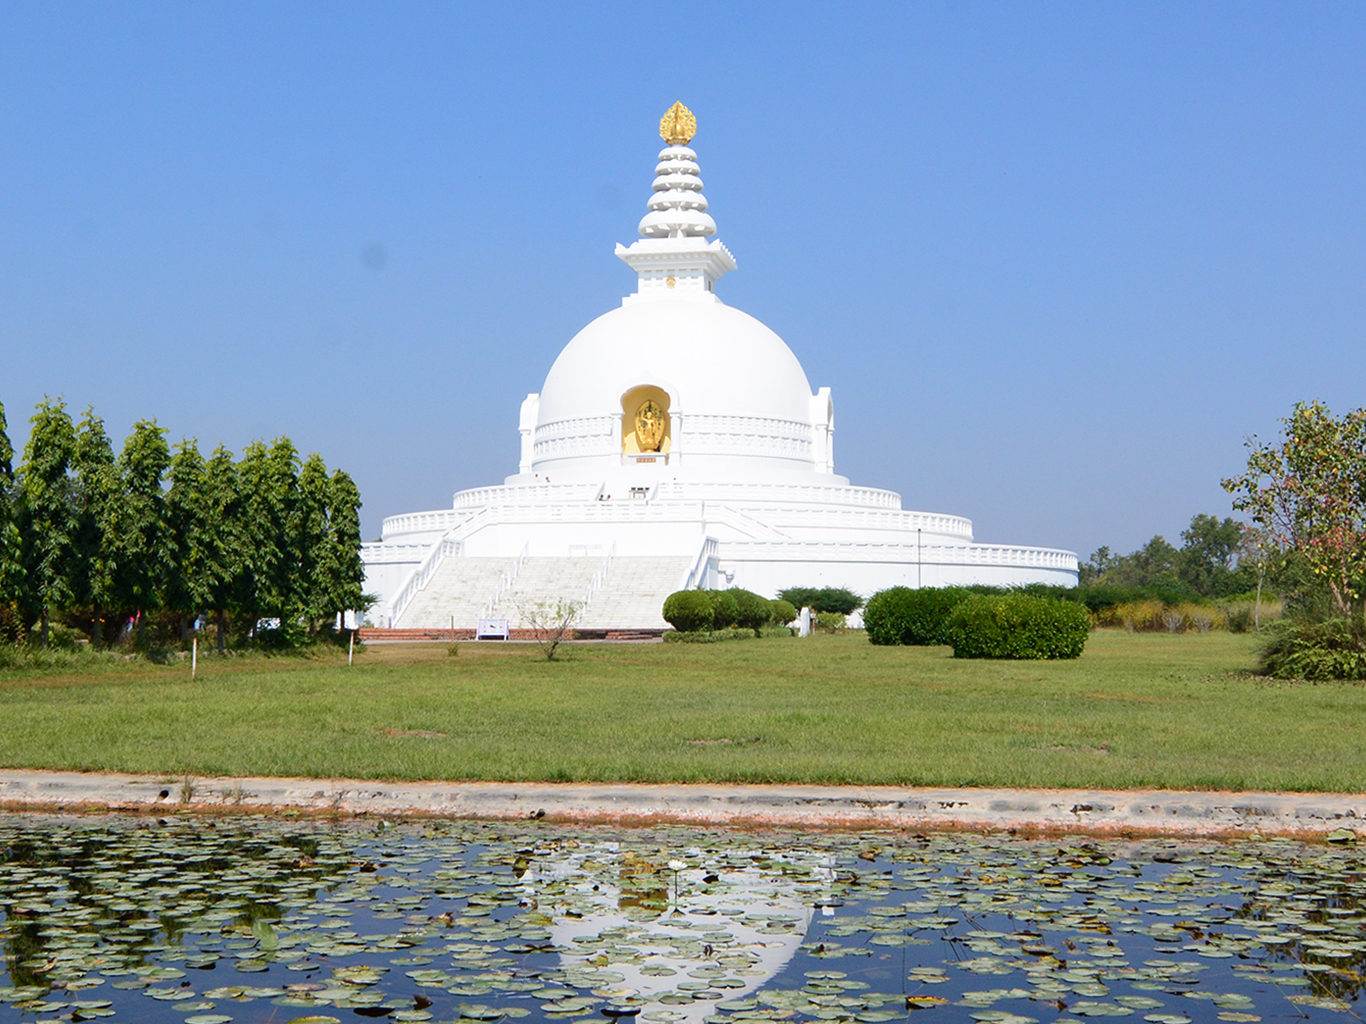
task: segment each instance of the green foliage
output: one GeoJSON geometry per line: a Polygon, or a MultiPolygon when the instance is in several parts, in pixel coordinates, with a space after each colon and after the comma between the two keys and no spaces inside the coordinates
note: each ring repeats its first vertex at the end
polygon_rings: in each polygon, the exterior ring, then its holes
{"type": "Polygon", "coordinates": [[[1295,552],[1317,584],[1329,594],[1337,617],[1361,621],[1366,594],[1366,409],[1357,409],[1338,419],[1324,404],[1317,402],[1296,404],[1289,418],[1282,420],[1284,439],[1280,445],[1268,445],[1250,438],[1247,470],[1243,475],[1222,481],[1226,491],[1235,495],[1234,508],[1248,513],[1272,546],[1295,552]]]}
{"type": "Polygon", "coordinates": [[[119,556],[116,544],[122,486],[112,445],[99,418],[88,407],[78,427],[72,459],[75,530],[72,570],[72,590],[75,603],[91,607],[90,624],[92,641],[99,648],[103,635],[103,612],[116,604],[119,556]]]}
{"type": "Polygon", "coordinates": [[[1230,518],[1221,519],[1205,514],[1196,514],[1182,534],[1183,545],[1179,550],[1161,536],[1155,536],[1140,549],[1127,555],[1116,555],[1107,547],[1100,548],[1080,567],[1079,582],[1081,590],[1109,589],[1127,592],[1109,604],[1155,598],[1171,604],[1198,598],[1224,597],[1255,587],[1260,555],[1246,526],[1230,518]]]}
{"type": "Polygon", "coordinates": [[[153,421],[139,421],[116,457],[100,419],[88,409],[77,427],[60,400],[40,403],[18,475],[11,474],[12,454],[0,406],[0,633],[17,642],[37,624],[38,644],[49,643],[56,621],[89,633],[93,645],[118,637],[121,630],[100,628],[106,622],[136,622],[139,645],[150,626],[153,646],[185,639],[191,619],[210,612],[218,625],[219,651],[225,650],[228,631],[235,626],[239,639],[284,650],[331,628],[337,611],[362,607],[364,570],[360,557],[359,492],[345,472],[330,473],[316,454],[302,463],[288,438],[248,446],[239,465],[221,445],[206,463],[192,439],[168,449],[164,430],[153,421]],[[276,617],[283,627],[256,635],[257,621],[276,617]]]}
{"type": "Polygon", "coordinates": [[[789,602],[780,598],[770,602],[771,614],[771,622],[776,625],[783,626],[796,620],[799,614],[799,610],[789,602]]]}
{"type": "Polygon", "coordinates": [[[726,592],[735,600],[737,607],[736,625],[741,628],[757,631],[770,622],[772,615],[772,606],[769,600],[755,593],[739,588],[732,588],[726,592]]]}
{"type": "Polygon", "coordinates": [[[816,612],[814,627],[818,631],[828,633],[837,633],[847,628],[847,617],[844,613],[829,611],[816,612]]]}
{"type": "Polygon", "coordinates": [[[682,633],[690,633],[711,629],[713,620],[713,608],[711,600],[707,592],[696,590],[677,591],[668,596],[663,604],[662,617],[676,630],[682,633]]]}
{"type": "Polygon", "coordinates": [[[23,545],[21,556],[27,585],[25,596],[40,622],[40,646],[47,647],[51,612],[74,601],[73,572],[77,523],[75,511],[74,485],[69,473],[76,445],[75,428],[62,400],[43,399],[31,420],[31,430],[20,471],[20,520],[23,545]]]}
{"type": "Polygon", "coordinates": [[[722,590],[710,590],[705,592],[711,601],[712,609],[712,619],[711,628],[716,630],[729,628],[736,625],[740,614],[738,601],[730,591],[722,590]]]}
{"type": "Polygon", "coordinates": [[[779,591],[779,598],[788,602],[798,609],[808,606],[817,612],[836,612],[846,615],[851,614],[863,606],[863,598],[846,588],[836,588],[832,587],[820,588],[791,587],[779,591]]]}
{"type": "Polygon", "coordinates": [[[1278,622],[1269,627],[1266,640],[1260,652],[1260,668],[1263,673],[1280,678],[1320,681],[1366,679],[1366,632],[1359,621],[1333,618],[1318,622],[1278,622]]]}
{"type": "Polygon", "coordinates": [[[12,466],[14,451],[7,433],[7,424],[3,403],[0,403],[0,606],[7,606],[16,599],[20,590],[22,576],[21,539],[17,517],[17,496],[14,492],[15,484],[12,466]]]}
{"type": "Polygon", "coordinates": [[[950,614],[947,631],[956,658],[1054,659],[1080,657],[1089,634],[1090,623],[1088,614],[1075,603],[1057,601],[1022,593],[993,596],[978,595],[961,602],[950,614]]]}
{"type": "Polygon", "coordinates": [[[949,643],[946,628],[949,616],[955,607],[973,595],[971,591],[961,587],[919,588],[894,587],[879,592],[869,599],[864,615],[864,623],[870,642],[879,645],[940,645],[949,643]]]}
{"type": "Polygon", "coordinates": [[[750,628],[736,627],[713,630],[709,629],[687,632],[671,632],[664,635],[664,641],[668,643],[713,643],[734,640],[754,639],[759,635],[757,631],[750,628]]]}

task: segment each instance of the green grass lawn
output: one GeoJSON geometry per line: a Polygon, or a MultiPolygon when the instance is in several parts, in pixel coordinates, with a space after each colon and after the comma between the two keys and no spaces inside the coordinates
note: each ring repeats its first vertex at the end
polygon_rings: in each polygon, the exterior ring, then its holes
{"type": "Polygon", "coordinates": [[[348,669],[343,657],[204,659],[198,680],[191,683],[187,666],[123,665],[76,671],[0,671],[0,766],[226,776],[255,774],[398,779],[859,783],[965,786],[1163,787],[1351,791],[1366,789],[1366,688],[1357,684],[1295,684],[1250,678],[1254,640],[1224,633],[1182,636],[1097,631],[1080,660],[1064,662],[955,661],[946,648],[878,648],[858,634],[697,645],[575,645],[561,662],[547,663],[531,645],[464,644],[453,658],[442,644],[373,646],[348,669]]]}

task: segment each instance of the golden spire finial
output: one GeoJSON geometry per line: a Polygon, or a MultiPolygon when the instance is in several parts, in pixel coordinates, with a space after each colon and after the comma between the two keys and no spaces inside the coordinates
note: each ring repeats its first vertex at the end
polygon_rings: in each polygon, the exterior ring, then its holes
{"type": "Polygon", "coordinates": [[[696,119],[692,112],[680,102],[676,102],[664,115],[660,123],[660,134],[664,141],[670,145],[686,145],[695,136],[697,128],[696,119]]]}

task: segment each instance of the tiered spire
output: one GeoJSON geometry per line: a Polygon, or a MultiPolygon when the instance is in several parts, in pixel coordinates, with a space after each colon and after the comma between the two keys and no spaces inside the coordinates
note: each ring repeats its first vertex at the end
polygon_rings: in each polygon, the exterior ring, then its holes
{"type": "Polygon", "coordinates": [[[686,147],[696,133],[696,118],[682,103],[675,103],[660,121],[660,135],[668,145],[659,155],[648,212],[638,225],[641,238],[629,247],[617,245],[616,254],[639,273],[638,291],[625,299],[627,303],[660,299],[718,301],[712,293],[713,285],[727,272],[736,268],[733,257],[718,240],[706,240],[717,232],[714,220],[706,212],[708,206],[694,151],[686,147]]]}
{"type": "Polygon", "coordinates": [[[716,233],[715,221],[706,213],[708,203],[702,192],[703,187],[695,152],[686,147],[696,132],[696,117],[680,102],[676,102],[661,120],[660,135],[669,145],[659,154],[652,196],[648,203],[649,212],[640,222],[639,235],[650,238],[708,237],[716,233]]]}

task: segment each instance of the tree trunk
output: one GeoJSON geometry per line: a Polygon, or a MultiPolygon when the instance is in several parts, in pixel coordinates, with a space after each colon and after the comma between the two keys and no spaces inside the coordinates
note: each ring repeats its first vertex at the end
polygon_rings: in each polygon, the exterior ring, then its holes
{"type": "Polygon", "coordinates": [[[41,612],[40,639],[40,648],[45,650],[48,648],[49,636],[49,620],[48,607],[44,605],[41,612]]]}
{"type": "Polygon", "coordinates": [[[102,622],[99,607],[97,603],[92,610],[92,630],[91,637],[93,649],[98,650],[101,648],[102,640],[102,622]]]}
{"type": "Polygon", "coordinates": [[[225,615],[224,611],[220,609],[217,613],[217,650],[220,655],[225,654],[225,634],[226,628],[225,615]]]}
{"type": "Polygon", "coordinates": [[[144,648],[145,632],[145,614],[140,608],[137,614],[136,639],[136,646],[140,649],[144,648]]]}

